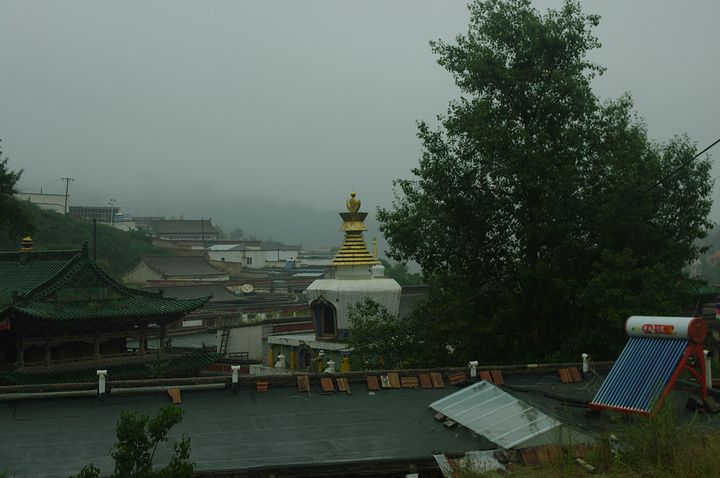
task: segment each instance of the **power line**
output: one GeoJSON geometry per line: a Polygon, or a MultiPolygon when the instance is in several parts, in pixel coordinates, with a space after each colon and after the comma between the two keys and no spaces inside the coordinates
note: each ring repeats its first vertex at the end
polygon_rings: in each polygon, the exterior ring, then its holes
{"type": "MultiPolygon", "coordinates": [[[[525,271],[530,269],[549,258],[576,240],[584,234],[589,232],[646,195],[693,162],[720,142],[720,138],[714,142],[691,158],[680,165],[650,186],[626,202],[616,209],[574,235],[569,239],[537,259],[502,278],[490,286],[450,307],[397,331],[356,346],[355,348],[361,348],[382,340],[390,338],[403,332],[406,332],[426,323],[439,318],[457,309],[494,290],[509,280],[516,277],[525,271]]],[[[339,350],[349,350],[349,347],[345,347],[339,350]]]]}

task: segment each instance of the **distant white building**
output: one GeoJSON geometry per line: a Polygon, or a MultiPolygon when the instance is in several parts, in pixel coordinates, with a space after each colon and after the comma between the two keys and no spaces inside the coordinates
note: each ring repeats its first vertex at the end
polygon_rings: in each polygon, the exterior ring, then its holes
{"type": "Polygon", "coordinates": [[[37,205],[42,209],[51,210],[63,214],[68,212],[66,208],[67,197],[61,194],[25,193],[22,192],[15,195],[16,197],[21,200],[30,202],[37,205]]]}
{"type": "Polygon", "coordinates": [[[279,243],[261,243],[252,245],[244,244],[224,244],[214,245],[206,249],[209,261],[218,262],[227,262],[240,264],[244,267],[249,269],[272,268],[293,268],[302,266],[298,262],[298,258],[301,247],[299,246],[286,245],[279,243]]]}

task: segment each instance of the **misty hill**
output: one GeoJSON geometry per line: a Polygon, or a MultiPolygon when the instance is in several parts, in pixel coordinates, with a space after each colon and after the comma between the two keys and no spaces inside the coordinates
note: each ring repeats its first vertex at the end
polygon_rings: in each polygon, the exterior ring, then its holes
{"type": "MultiPolygon", "coordinates": [[[[97,247],[96,262],[103,270],[119,281],[122,274],[136,266],[139,262],[142,255],[153,255],[166,254],[165,250],[152,244],[152,238],[138,232],[124,232],[103,224],[98,224],[96,230],[96,241],[97,247]]],[[[31,210],[35,216],[35,221],[38,231],[32,237],[34,250],[76,250],[81,248],[84,242],[88,242],[91,258],[94,254],[93,223],[75,216],[63,215],[52,211],[44,210],[33,204],[23,202],[23,206],[31,210]]],[[[0,251],[19,251],[21,239],[13,240],[9,239],[4,231],[0,231],[0,251]]]]}

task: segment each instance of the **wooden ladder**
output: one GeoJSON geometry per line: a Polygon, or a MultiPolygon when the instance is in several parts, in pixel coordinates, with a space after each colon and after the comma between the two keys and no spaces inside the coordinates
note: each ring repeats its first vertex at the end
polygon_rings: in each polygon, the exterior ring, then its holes
{"type": "Polygon", "coordinates": [[[218,351],[224,355],[226,354],[229,337],[229,327],[223,327],[223,329],[221,339],[220,347],[218,351]]]}

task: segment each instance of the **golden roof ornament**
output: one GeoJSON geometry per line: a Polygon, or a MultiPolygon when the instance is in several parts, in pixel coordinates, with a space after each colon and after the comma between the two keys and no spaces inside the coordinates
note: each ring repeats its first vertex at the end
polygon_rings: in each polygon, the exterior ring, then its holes
{"type": "Polygon", "coordinates": [[[368,230],[364,223],[364,221],[368,213],[364,212],[359,212],[361,201],[356,198],[356,193],[351,191],[351,199],[346,201],[347,213],[339,213],[344,222],[340,229],[345,232],[343,243],[330,265],[374,265],[380,263],[368,249],[363,237],[363,231],[368,230]]]}
{"type": "Polygon", "coordinates": [[[33,242],[30,236],[27,236],[22,240],[21,245],[21,252],[32,252],[33,250],[33,242]]]}
{"type": "Polygon", "coordinates": [[[347,201],[346,200],[346,205],[349,212],[354,213],[358,211],[361,205],[361,201],[357,199],[355,199],[356,195],[355,191],[351,192],[351,199],[347,201]]]}

